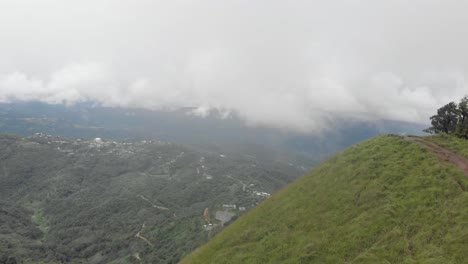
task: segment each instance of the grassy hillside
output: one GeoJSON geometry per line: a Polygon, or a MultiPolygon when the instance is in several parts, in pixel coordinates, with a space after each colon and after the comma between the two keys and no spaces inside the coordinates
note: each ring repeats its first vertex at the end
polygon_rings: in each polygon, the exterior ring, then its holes
{"type": "Polygon", "coordinates": [[[468,188],[468,179],[459,169],[450,164],[440,162],[435,155],[417,144],[406,141],[401,137],[383,136],[356,145],[330,159],[307,175],[268,199],[227,228],[207,244],[184,259],[181,263],[465,263],[468,258],[468,193],[464,191],[468,188]]]}

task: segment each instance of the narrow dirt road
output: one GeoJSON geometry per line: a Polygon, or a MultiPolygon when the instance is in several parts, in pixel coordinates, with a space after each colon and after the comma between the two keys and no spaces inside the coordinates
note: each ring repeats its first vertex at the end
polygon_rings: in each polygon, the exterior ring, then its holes
{"type": "Polygon", "coordinates": [[[137,197],[139,197],[144,200],[148,202],[152,205],[153,208],[156,208],[162,210],[169,210],[169,208],[161,206],[156,205],[149,200],[149,199],[142,195],[137,195],[137,197]]]}
{"type": "Polygon", "coordinates": [[[408,136],[403,138],[404,139],[418,144],[428,149],[437,155],[439,159],[443,161],[452,163],[463,171],[465,175],[468,175],[468,159],[458,154],[448,150],[436,144],[419,137],[408,136]]]}
{"type": "Polygon", "coordinates": [[[141,233],[145,227],[145,223],[144,222],[141,228],[137,233],[135,236],[135,237],[140,239],[147,243],[149,246],[153,246],[153,244],[147,239],[141,235],[141,233]]]}

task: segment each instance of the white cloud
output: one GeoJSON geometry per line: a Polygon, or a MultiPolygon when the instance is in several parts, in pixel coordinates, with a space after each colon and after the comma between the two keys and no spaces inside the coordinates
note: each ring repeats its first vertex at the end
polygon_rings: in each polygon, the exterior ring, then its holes
{"type": "Polygon", "coordinates": [[[322,131],[334,117],[365,120],[388,119],[425,123],[438,106],[452,100],[457,100],[468,92],[465,79],[468,73],[468,32],[467,2],[454,0],[376,1],[246,1],[183,1],[101,1],[9,0],[0,3],[0,100],[39,100],[51,103],[74,103],[89,100],[112,106],[136,106],[154,109],[194,106],[193,114],[204,116],[214,107],[228,117],[230,111],[235,111],[250,124],[271,126],[309,132],[322,131]]]}
{"type": "Polygon", "coordinates": [[[0,75],[0,101],[25,100],[23,101],[38,100],[50,103],[57,103],[72,104],[80,102],[92,100],[97,102],[109,104],[120,104],[119,97],[125,94],[116,94],[118,87],[112,75],[99,65],[94,63],[88,63],[80,64],[74,63],[57,71],[53,72],[47,77],[48,81],[38,79],[28,76],[24,73],[15,72],[11,74],[0,75]]]}

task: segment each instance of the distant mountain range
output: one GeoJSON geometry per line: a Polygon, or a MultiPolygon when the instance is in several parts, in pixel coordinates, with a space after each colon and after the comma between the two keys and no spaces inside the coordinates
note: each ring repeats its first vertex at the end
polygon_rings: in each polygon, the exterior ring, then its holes
{"type": "Polygon", "coordinates": [[[187,108],[171,111],[153,111],[142,109],[114,108],[96,106],[91,103],[84,103],[72,106],[54,105],[37,102],[17,102],[13,103],[0,103],[0,132],[27,135],[31,135],[37,132],[73,138],[94,138],[98,137],[110,139],[155,139],[184,144],[196,145],[229,151],[234,151],[254,154],[261,149],[260,158],[267,155],[270,160],[275,155],[293,160],[300,155],[309,164],[315,164],[331,154],[363,140],[381,134],[391,133],[398,134],[403,133],[420,135],[426,125],[392,121],[361,122],[337,119],[333,128],[322,135],[310,135],[271,128],[248,126],[239,118],[234,115],[223,119],[220,114],[215,112],[205,118],[188,114],[193,109],[187,108]]]}

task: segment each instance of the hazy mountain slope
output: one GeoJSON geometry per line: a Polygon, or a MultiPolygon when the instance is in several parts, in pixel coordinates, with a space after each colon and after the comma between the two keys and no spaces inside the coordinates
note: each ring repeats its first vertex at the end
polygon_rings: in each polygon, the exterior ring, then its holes
{"type": "Polygon", "coordinates": [[[269,155],[276,155],[289,162],[295,163],[301,159],[308,158],[308,163],[315,163],[344,148],[383,133],[399,133],[420,134],[426,125],[385,120],[369,122],[350,120],[337,117],[330,117],[330,128],[321,135],[300,133],[272,128],[246,125],[244,121],[234,114],[227,118],[221,118],[221,114],[215,112],[204,118],[188,114],[193,109],[187,108],[171,111],[152,111],[143,109],[102,107],[96,106],[90,103],[85,103],[72,106],[53,105],[37,102],[15,102],[11,103],[0,103],[0,130],[4,133],[11,133],[29,135],[39,132],[68,137],[93,138],[98,137],[116,139],[126,139],[130,138],[145,139],[156,139],[185,144],[210,144],[225,151],[238,151],[244,153],[253,154],[261,147],[268,149],[269,155]],[[306,157],[299,157],[301,153],[306,157]]]}
{"type": "Polygon", "coordinates": [[[234,214],[233,220],[243,213],[242,206],[247,211],[265,198],[257,193],[272,193],[302,174],[304,170],[294,165],[275,162],[267,163],[255,157],[203,151],[196,148],[156,141],[118,142],[102,140],[74,140],[40,134],[30,137],[0,135],[0,262],[13,258],[20,262],[27,260],[67,263],[134,263],[140,259],[144,263],[177,263],[181,257],[208,240],[212,236],[222,228],[214,218],[216,213],[228,211],[234,214]],[[213,226],[206,231],[204,225],[208,224],[203,214],[207,207],[213,226]],[[233,209],[223,208],[223,204],[238,205],[233,209]]]}
{"type": "MultiPolygon", "coordinates": [[[[382,136],[352,147],[330,159],[302,178],[276,194],[242,217],[204,246],[185,258],[181,263],[465,263],[468,258],[468,192],[468,179],[457,167],[439,160],[435,154],[419,145],[394,136],[382,136]]],[[[464,142],[464,147],[468,149],[468,143],[464,142]]]]}

